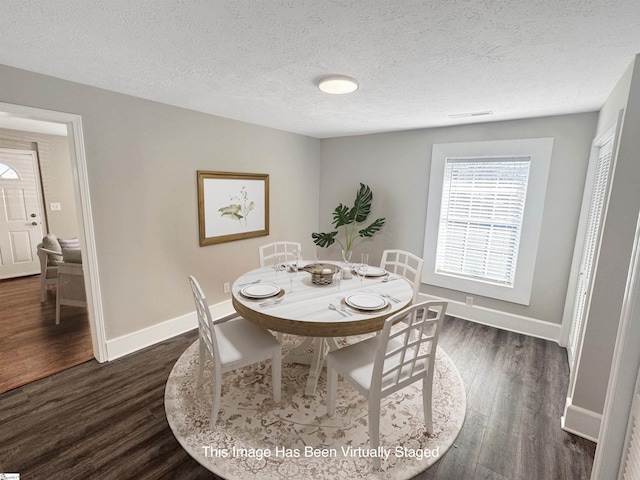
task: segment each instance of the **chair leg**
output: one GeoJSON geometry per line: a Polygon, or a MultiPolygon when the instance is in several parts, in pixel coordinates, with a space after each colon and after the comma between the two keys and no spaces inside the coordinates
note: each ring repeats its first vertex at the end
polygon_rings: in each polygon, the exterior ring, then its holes
{"type": "Polygon", "coordinates": [[[210,420],[210,429],[214,429],[217,419],[217,417],[221,401],[221,387],[222,377],[221,373],[216,368],[216,372],[214,372],[213,398],[210,420]]]}
{"type": "Polygon", "coordinates": [[[60,300],[59,296],[57,296],[56,301],[56,315],[55,324],[58,325],[60,324],[60,317],[61,309],[60,300]]]}
{"type": "Polygon", "coordinates": [[[205,353],[205,346],[201,338],[199,341],[199,368],[198,375],[196,383],[196,388],[200,387],[202,383],[203,372],[204,368],[204,364],[206,360],[205,353]]]}
{"type": "MultiPolygon", "coordinates": [[[[46,300],[46,279],[41,279],[41,303],[45,302],[46,300]]],[[[40,274],[43,276],[44,276],[44,274],[40,274]]]]}
{"type": "Polygon", "coordinates": [[[274,403],[279,403],[281,400],[281,376],[282,354],[280,348],[273,354],[272,365],[272,375],[273,393],[274,403]]]}
{"type": "Polygon", "coordinates": [[[433,433],[432,410],[432,376],[430,380],[429,376],[425,376],[423,383],[423,401],[425,422],[425,426],[426,432],[430,434],[433,433]]]}
{"type": "Polygon", "coordinates": [[[335,415],[336,405],[336,395],[337,391],[338,375],[336,371],[330,366],[332,365],[327,365],[327,404],[328,416],[332,417],[335,415]]]}
{"type": "MultiPolygon", "coordinates": [[[[374,393],[369,402],[369,426],[370,446],[372,450],[377,450],[379,446],[379,434],[380,412],[380,406],[381,400],[379,396],[374,393]]],[[[381,466],[380,457],[373,457],[373,465],[375,469],[379,469],[381,466]]],[[[371,391],[369,394],[372,395],[371,391]]]]}

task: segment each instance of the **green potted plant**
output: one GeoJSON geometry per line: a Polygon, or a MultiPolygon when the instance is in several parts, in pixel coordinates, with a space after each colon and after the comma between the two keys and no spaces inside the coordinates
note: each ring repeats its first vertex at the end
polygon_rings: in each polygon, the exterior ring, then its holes
{"type": "Polygon", "coordinates": [[[340,203],[335,209],[333,213],[333,226],[337,229],[342,228],[344,233],[344,240],[342,241],[336,238],[340,231],[339,229],[328,233],[312,233],[312,237],[315,244],[321,247],[326,248],[337,242],[341,246],[343,259],[347,264],[350,260],[354,241],[358,238],[372,237],[376,233],[381,230],[385,222],[385,218],[379,218],[365,228],[358,229],[358,225],[366,221],[371,211],[373,196],[371,189],[366,185],[361,183],[355,199],[353,206],[350,208],[340,203]]]}

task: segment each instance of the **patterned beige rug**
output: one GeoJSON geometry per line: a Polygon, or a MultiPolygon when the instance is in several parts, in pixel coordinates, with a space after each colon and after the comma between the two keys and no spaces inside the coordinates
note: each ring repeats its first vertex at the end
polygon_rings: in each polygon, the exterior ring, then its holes
{"type": "MultiPolygon", "coordinates": [[[[198,362],[198,341],[187,349],[174,366],[166,385],[165,406],[168,422],[175,436],[186,451],[205,468],[226,479],[244,479],[254,476],[261,479],[410,479],[436,462],[454,442],[463,424],[466,408],[464,385],[454,364],[442,349],[438,348],[434,380],[433,435],[427,435],[424,430],[420,382],[384,399],[381,410],[381,448],[372,452],[369,447],[367,405],[366,400],[347,384],[339,381],[336,416],[330,419],[326,413],[326,371],[322,374],[314,397],[303,397],[309,366],[283,363],[282,376],[282,401],[274,406],[272,395],[270,361],[224,374],[221,406],[215,428],[209,431],[209,417],[211,402],[211,382],[206,379],[200,389],[195,390],[198,362]],[[370,455],[380,455],[382,462],[380,471],[373,471],[370,455]]],[[[291,348],[300,338],[283,334],[283,354],[291,348]]],[[[211,366],[208,361],[205,378],[211,378],[211,366]]]]}

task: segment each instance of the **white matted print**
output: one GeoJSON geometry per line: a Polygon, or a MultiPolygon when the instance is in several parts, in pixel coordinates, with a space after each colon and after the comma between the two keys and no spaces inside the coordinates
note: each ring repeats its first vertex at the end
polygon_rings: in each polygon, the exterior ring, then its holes
{"type": "Polygon", "coordinates": [[[267,174],[254,174],[198,171],[198,199],[200,242],[201,246],[266,235],[269,233],[269,179],[267,174]]]}

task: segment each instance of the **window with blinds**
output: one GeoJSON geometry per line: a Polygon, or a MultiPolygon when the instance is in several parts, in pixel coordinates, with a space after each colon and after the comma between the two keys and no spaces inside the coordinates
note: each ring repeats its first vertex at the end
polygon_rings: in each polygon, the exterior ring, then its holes
{"type": "Polygon", "coordinates": [[[429,285],[529,306],[531,296],[546,195],[553,142],[552,138],[521,139],[441,144],[434,144],[432,149],[424,243],[422,282],[429,285]]]}
{"type": "Polygon", "coordinates": [[[514,286],[531,160],[531,156],[514,156],[509,157],[447,158],[445,164],[435,266],[436,273],[450,275],[493,283],[505,286],[514,286]]]}

